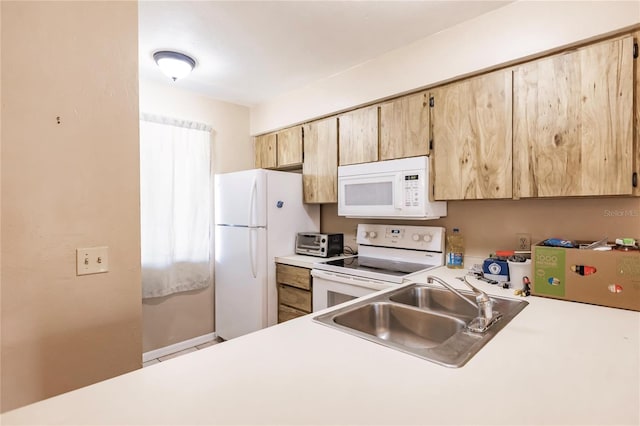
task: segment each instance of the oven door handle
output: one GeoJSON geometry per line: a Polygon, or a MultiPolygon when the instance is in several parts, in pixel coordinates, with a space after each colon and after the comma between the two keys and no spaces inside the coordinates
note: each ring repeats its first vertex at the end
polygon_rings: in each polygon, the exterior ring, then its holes
{"type": "Polygon", "coordinates": [[[312,269],[311,274],[315,278],[322,279],[348,285],[353,285],[368,288],[378,289],[379,290],[389,288],[391,284],[359,277],[352,276],[348,276],[341,274],[336,274],[322,270],[312,269]]]}

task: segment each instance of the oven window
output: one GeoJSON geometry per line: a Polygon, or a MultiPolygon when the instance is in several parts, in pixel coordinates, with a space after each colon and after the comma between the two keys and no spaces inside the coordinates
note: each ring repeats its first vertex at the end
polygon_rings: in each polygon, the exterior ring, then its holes
{"type": "Polygon", "coordinates": [[[327,307],[331,307],[357,298],[356,296],[347,295],[342,293],[339,293],[329,290],[327,292],[327,307]]]}
{"type": "Polygon", "coordinates": [[[345,205],[360,206],[386,206],[393,205],[393,182],[376,182],[374,183],[350,184],[345,185],[345,205]]]}

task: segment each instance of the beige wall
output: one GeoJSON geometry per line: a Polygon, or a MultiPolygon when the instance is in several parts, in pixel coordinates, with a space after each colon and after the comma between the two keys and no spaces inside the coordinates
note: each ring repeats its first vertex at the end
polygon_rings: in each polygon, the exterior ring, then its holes
{"type": "MultiPolygon", "coordinates": [[[[2,237],[2,195],[1,197],[2,180],[2,115],[0,110],[0,322],[2,319],[2,243],[1,245],[2,237]]],[[[1,47],[2,33],[2,8],[0,4],[0,104],[2,97],[2,51],[1,47]]],[[[0,323],[0,414],[2,411],[2,370],[2,328],[0,323]]]]}
{"type": "Polygon", "coordinates": [[[497,200],[459,201],[448,202],[448,213],[446,218],[426,221],[405,221],[350,219],[337,216],[337,204],[323,205],[321,213],[322,232],[345,232],[345,244],[356,248],[354,231],[358,223],[392,223],[409,225],[444,226],[450,232],[453,227],[459,227],[464,236],[466,254],[481,257],[485,257],[496,250],[515,249],[516,233],[530,233],[533,241],[537,242],[546,238],[557,237],[566,239],[597,240],[606,237],[613,241],[617,237],[632,237],[640,239],[640,198],[612,198],[497,200]]]}
{"type": "Polygon", "coordinates": [[[3,411],[112,377],[141,367],[141,343],[138,110],[137,55],[137,4],[133,2],[2,2],[1,50],[2,54],[2,163],[1,167],[2,223],[1,399],[3,411]],[[76,277],[75,248],[100,245],[109,246],[109,273],[76,277]]]}
{"type": "MultiPolygon", "coordinates": [[[[201,122],[212,126],[213,160],[214,172],[219,173],[248,169],[253,167],[253,146],[248,134],[249,122],[249,108],[219,101],[155,82],[140,81],[140,108],[142,112],[201,122]]],[[[143,353],[210,333],[214,332],[214,298],[213,285],[205,289],[179,293],[160,298],[144,299],[143,304],[143,353]]]]}
{"type": "MultiPolygon", "coordinates": [[[[254,135],[387,98],[493,67],[640,23],[640,1],[537,1],[525,0],[515,2],[406,46],[327,78],[290,92],[252,108],[250,133],[254,135]]],[[[424,22],[428,26],[428,16],[424,22]]]]}
{"type": "Polygon", "coordinates": [[[249,133],[249,107],[234,104],[217,100],[191,92],[155,82],[140,80],[140,111],[142,112],[195,121],[211,125],[213,129],[213,164],[215,173],[223,173],[253,168],[253,145],[249,133]]]}

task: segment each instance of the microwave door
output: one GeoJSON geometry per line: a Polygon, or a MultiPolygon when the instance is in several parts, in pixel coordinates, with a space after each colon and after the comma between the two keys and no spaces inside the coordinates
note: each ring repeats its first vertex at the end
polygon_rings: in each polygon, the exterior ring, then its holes
{"type": "Polygon", "coordinates": [[[373,176],[365,176],[344,177],[339,179],[339,210],[338,214],[342,216],[388,216],[395,213],[398,201],[396,191],[397,173],[387,173],[385,174],[376,174],[373,176]]]}

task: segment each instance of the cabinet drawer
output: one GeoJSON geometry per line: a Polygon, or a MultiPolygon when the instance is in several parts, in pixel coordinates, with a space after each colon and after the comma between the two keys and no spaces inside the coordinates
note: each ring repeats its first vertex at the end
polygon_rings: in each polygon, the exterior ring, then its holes
{"type": "Polygon", "coordinates": [[[279,284],[285,284],[307,290],[311,290],[311,281],[310,270],[306,268],[286,265],[277,263],[276,266],[276,279],[279,284]]]}
{"type": "Polygon", "coordinates": [[[312,292],[280,284],[278,286],[279,304],[283,304],[295,308],[299,309],[307,313],[311,313],[311,293],[312,292]]]}
{"type": "Polygon", "coordinates": [[[279,305],[278,310],[278,323],[280,323],[302,316],[306,315],[308,313],[283,305],[279,305]]]}

